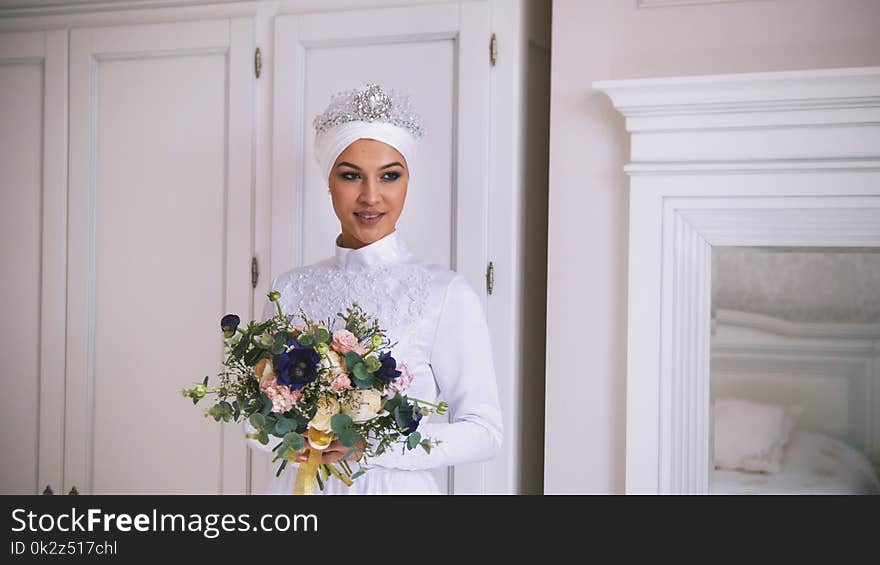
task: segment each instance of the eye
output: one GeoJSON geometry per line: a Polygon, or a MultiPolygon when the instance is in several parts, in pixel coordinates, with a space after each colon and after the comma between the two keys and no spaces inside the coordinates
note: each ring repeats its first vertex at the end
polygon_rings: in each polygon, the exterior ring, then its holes
{"type": "Polygon", "coordinates": [[[341,179],[348,181],[355,180],[360,178],[360,174],[356,172],[352,171],[344,171],[339,174],[341,179]]]}
{"type": "Polygon", "coordinates": [[[401,173],[397,171],[389,171],[385,173],[384,173],[382,177],[383,180],[392,181],[394,181],[401,177],[401,173]]]}

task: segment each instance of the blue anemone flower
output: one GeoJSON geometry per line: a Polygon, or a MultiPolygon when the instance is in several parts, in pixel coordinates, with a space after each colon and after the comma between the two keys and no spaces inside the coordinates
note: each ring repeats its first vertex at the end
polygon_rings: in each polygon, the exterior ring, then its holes
{"type": "Polygon", "coordinates": [[[403,436],[407,436],[414,432],[417,429],[422,416],[421,412],[414,409],[413,405],[408,405],[399,407],[398,412],[404,424],[402,431],[403,436]]]}
{"type": "Polygon", "coordinates": [[[389,383],[401,375],[400,371],[396,370],[396,360],[391,356],[390,352],[385,352],[380,355],[379,360],[381,364],[380,368],[374,373],[375,377],[383,380],[384,382],[389,383]]]}
{"type": "Polygon", "coordinates": [[[294,340],[288,340],[288,347],[294,345],[293,349],[275,355],[273,364],[276,371],[278,383],[286,385],[292,390],[297,390],[314,381],[317,375],[317,365],[321,356],[312,348],[302,347],[294,340]]]}
{"type": "Polygon", "coordinates": [[[240,323],[240,317],[234,314],[228,314],[223,316],[221,320],[221,329],[225,337],[229,338],[233,337],[240,323]]]}

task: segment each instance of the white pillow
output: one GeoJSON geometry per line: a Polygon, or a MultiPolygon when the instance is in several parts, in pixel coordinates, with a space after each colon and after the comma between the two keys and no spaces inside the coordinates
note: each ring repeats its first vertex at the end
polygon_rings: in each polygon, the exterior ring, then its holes
{"type": "Polygon", "coordinates": [[[720,397],[713,402],[713,460],[716,469],[732,469],[768,473],[777,473],[782,469],[783,450],[789,439],[802,410],[800,407],[784,407],[736,398],[720,397]]]}

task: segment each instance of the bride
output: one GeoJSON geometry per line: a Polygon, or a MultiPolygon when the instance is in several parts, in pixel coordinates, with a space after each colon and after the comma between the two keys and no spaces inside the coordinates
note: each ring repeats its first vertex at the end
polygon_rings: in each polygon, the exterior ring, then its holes
{"type": "MultiPolygon", "coordinates": [[[[439,265],[426,263],[411,253],[396,228],[415,166],[416,143],[422,134],[420,120],[406,97],[384,91],[376,84],[369,85],[333,96],[327,109],[315,118],[315,153],[323,178],[327,180],[333,209],[341,224],[333,256],[323,261],[284,272],[273,280],[272,289],[280,292],[283,313],[296,314],[300,307],[315,320],[333,318],[354,300],[379,320],[395,345],[394,357],[408,366],[413,379],[406,394],[431,403],[448,402],[452,422],[420,422],[421,436],[441,442],[428,453],[419,448],[403,453],[397,448],[360,462],[371,468],[349,487],[333,477],[326,482],[323,494],[420,494],[443,493],[430,469],[491,459],[502,444],[502,421],[488,329],[478,296],[463,276],[439,265]]],[[[272,472],[265,494],[291,494],[296,471],[288,466],[279,478],[272,472]]],[[[350,450],[336,442],[323,452],[322,464],[339,460],[350,450]]],[[[279,440],[273,437],[266,446],[253,439],[246,440],[253,449],[270,452],[279,440]]],[[[267,300],[262,319],[271,317],[276,306],[267,300]]],[[[359,461],[361,454],[349,455],[349,461],[359,461]]],[[[245,432],[254,431],[245,420],[245,432]]]]}

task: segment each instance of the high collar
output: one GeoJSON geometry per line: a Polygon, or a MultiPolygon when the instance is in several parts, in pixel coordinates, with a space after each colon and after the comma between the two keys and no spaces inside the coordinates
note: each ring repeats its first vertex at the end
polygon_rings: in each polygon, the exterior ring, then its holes
{"type": "Polygon", "coordinates": [[[358,249],[345,248],[338,245],[338,237],[335,246],[335,256],[337,267],[344,269],[361,268],[391,263],[399,262],[407,258],[410,253],[396,230],[382,238],[358,249]]]}

